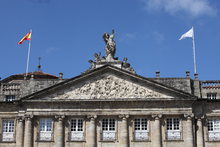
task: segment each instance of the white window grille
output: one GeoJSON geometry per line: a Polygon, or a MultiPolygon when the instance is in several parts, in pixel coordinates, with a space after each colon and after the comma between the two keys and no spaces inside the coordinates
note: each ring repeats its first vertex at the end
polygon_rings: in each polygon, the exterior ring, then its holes
{"type": "Polygon", "coordinates": [[[3,128],[2,137],[2,141],[14,141],[14,120],[3,120],[3,128]]]}
{"type": "Polygon", "coordinates": [[[115,119],[111,118],[106,118],[108,119],[103,119],[102,122],[102,140],[105,141],[114,141],[116,138],[116,132],[115,123],[116,125],[115,119]]]}
{"type": "Polygon", "coordinates": [[[207,93],[207,98],[211,100],[216,99],[217,95],[217,93],[207,93]]]}
{"type": "Polygon", "coordinates": [[[134,139],[137,141],[141,141],[150,139],[149,138],[149,133],[147,127],[147,119],[145,118],[138,118],[134,120],[134,139]]]}
{"type": "Polygon", "coordinates": [[[211,141],[219,141],[220,139],[220,120],[209,120],[208,123],[208,140],[211,141]]]}
{"type": "Polygon", "coordinates": [[[181,138],[180,123],[180,119],[178,118],[167,118],[167,135],[166,133],[167,137],[167,140],[180,140],[181,138]]]}
{"type": "Polygon", "coordinates": [[[15,99],[15,95],[6,95],[5,97],[5,101],[8,102],[14,101],[15,99]]]}
{"type": "Polygon", "coordinates": [[[70,140],[75,141],[80,141],[84,140],[84,134],[83,123],[83,119],[72,119],[70,122],[70,128],[71,126],[70,131],[70,140]]]}
{"type": "Polygon", "coordinates": [[[52,125],[52,119],[48,118],[43,118],[45,119],[40,119],[40,127],[39,136],[39,140],[47,141],[51,141],[52,139],[52,130],[53,132],[52,125]]]}

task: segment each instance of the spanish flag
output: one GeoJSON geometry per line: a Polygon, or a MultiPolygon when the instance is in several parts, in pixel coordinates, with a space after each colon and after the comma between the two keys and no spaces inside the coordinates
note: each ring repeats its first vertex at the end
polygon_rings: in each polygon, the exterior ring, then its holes
{"type": "Polygon", "coordinates": [[[18,43],[19,44],[23,44],[21,43],[25,40],[31,40],[31,32],[27,33],[18,43]]]}

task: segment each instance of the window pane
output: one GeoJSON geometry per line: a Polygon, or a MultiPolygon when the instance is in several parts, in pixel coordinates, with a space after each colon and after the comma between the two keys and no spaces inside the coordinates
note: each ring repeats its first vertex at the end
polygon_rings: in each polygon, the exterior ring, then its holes
{"type": "Polygon", "coordinates": [[[3,132],[14,132],[14,120],[3,120],[3,132]]]}
{"type": "Polygon", "coordinates": [[[5,101],[8,102],[14,101],[15,99],[15,95],[6,95],[5,97],[5,101]]]}
{"type": "Polygon", "coordinates": [[[207,93],[207,98],[210,99],[216,99],[217,93],[207,93]]]}
{"type": "Polygon", "coordinates": [[[43,132],[47,132],[52,131],[52,119],[40,119],[40,131],[43,132]]]}
{"type": "Polygon", "coordinates": [[[82,119],[78,119],[78,131],[83,131],[83,120],[82,119]]]}
{"type": "Polygon", "coordinates": [[[136,130],[140,130],[140,119],[135,119],[135,125],[134,123],[135,127],[134,125],[135,129],[136,130]]]}
{"type": "Polygon", "coordinates": [[[142,120],[141,125],[141,130],[147,130],[147,119],[140,119],[142,120]]]}
{"type": "Polygon", "coordinates": [[[102,129],[103,131],[107,131],[108,129],[108,119],[103,119],[102,122],[102,129]]]}
{"type": "Polygon", "coordinates": [[[81,119],[72,119],[70,123],[71,123],[71,131],[83,131],[83,120],[81,119]]]}
{"type": "Polygon", "coordinates": [[[102,122],[102,130],[105,131],[115,131],[115,119],[103,119],[102,122]]]}
{"type": "Polygon", "coordinates": [[[172,130],[172,120],[173,119],[169,118],[167,120],[167,130],[172,130]]]}
{"type": "Polygon", "coordinates": [[[178,130],[180,129],[179,125],[180,127],[180,122],[179,118],[167,118],[167,130],[178,130]]]}
{"type": "Polygon", "coordinates": [[[135,119],[134,125],[134,129],[137,130],[147,130],[147,119],[141,118],[137,118],[139,119],[135,119]]]}

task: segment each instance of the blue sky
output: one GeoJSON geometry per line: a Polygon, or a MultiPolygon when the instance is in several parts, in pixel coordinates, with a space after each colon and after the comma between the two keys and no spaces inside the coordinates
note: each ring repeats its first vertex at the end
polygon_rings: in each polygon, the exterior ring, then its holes
{"type": "Polygon", "coordinates": [[[197,70],[199,74],[199,79],[204,80],[215,80],[220,79],[220,69],[218,64],[220,64],[220,15],[219,17],[220,4],[219,0],[131,0],[29,0],[1,0],[0,5],[0,45],[1,55],[0,62],[1,64],[0,77],[5,78],[11,75],[25,72],[28,44],[27,40],[21,45],[17,45],[18,41],[31,29],[33,30],[29,72],[37,70],[38,56],[42,57],[42,71],[56,75],[60,72],[64,72],[64,78],[74,77],[89,68],[88,60],[93,59],[94,52],[101,52],[104,56],[104,42],[101,35],[105,32],[110,32],[114,27],[116,36],[115,38],[117,47],[116,56],[121,60],[126,57],[138,74],[147,77],[155,77],[155,71],[161,71],[161,77],[185,77],[185,71],[189,70],[193,79],[193,67],[192,40],[189,38],[179,41],[179,37],[194,25],[195,33],[197,65],[197,70]]]}

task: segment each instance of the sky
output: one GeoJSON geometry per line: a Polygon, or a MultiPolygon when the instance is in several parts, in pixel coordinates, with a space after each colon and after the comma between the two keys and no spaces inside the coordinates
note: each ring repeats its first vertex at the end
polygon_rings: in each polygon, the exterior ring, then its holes
{"type": "Polygon", "coordinates": [[[24,41],[22,45],[17,44],[22,37],[32,29],[31,50],[29,68],[29,72],[37,71],[38,59],[41,56],[41,61],[42,71],[48,73],[58,76],[58,73],[63,72],[65,78],[70,78],[79,75],[90,67],[88,60],[94,59],[94,53],[100,53],[105,56],[104,48],[105,46],[102,36],[104,32],[111,33],[112,29],[115,29],[116,55],[121,61],[126,56],[130,64],[139,75],[146,77],[155,77],[155,71],[160,71],[162,77],[185,77],[185,72],[190,70],[192,79],[194,72],[193,60],[192,39],[189,38],[179,41],[180,36],[189,30],[194,26],[196,53],[197,70],[200,80],[220,80],[220,70],[219,66],[220,62],[220,0],[110,0],[0,0],[0,62],[1,66],[0,75],[2,79],[14,74],[25,73],[26,67],[28,48],[28,41],[24,41]]]}

